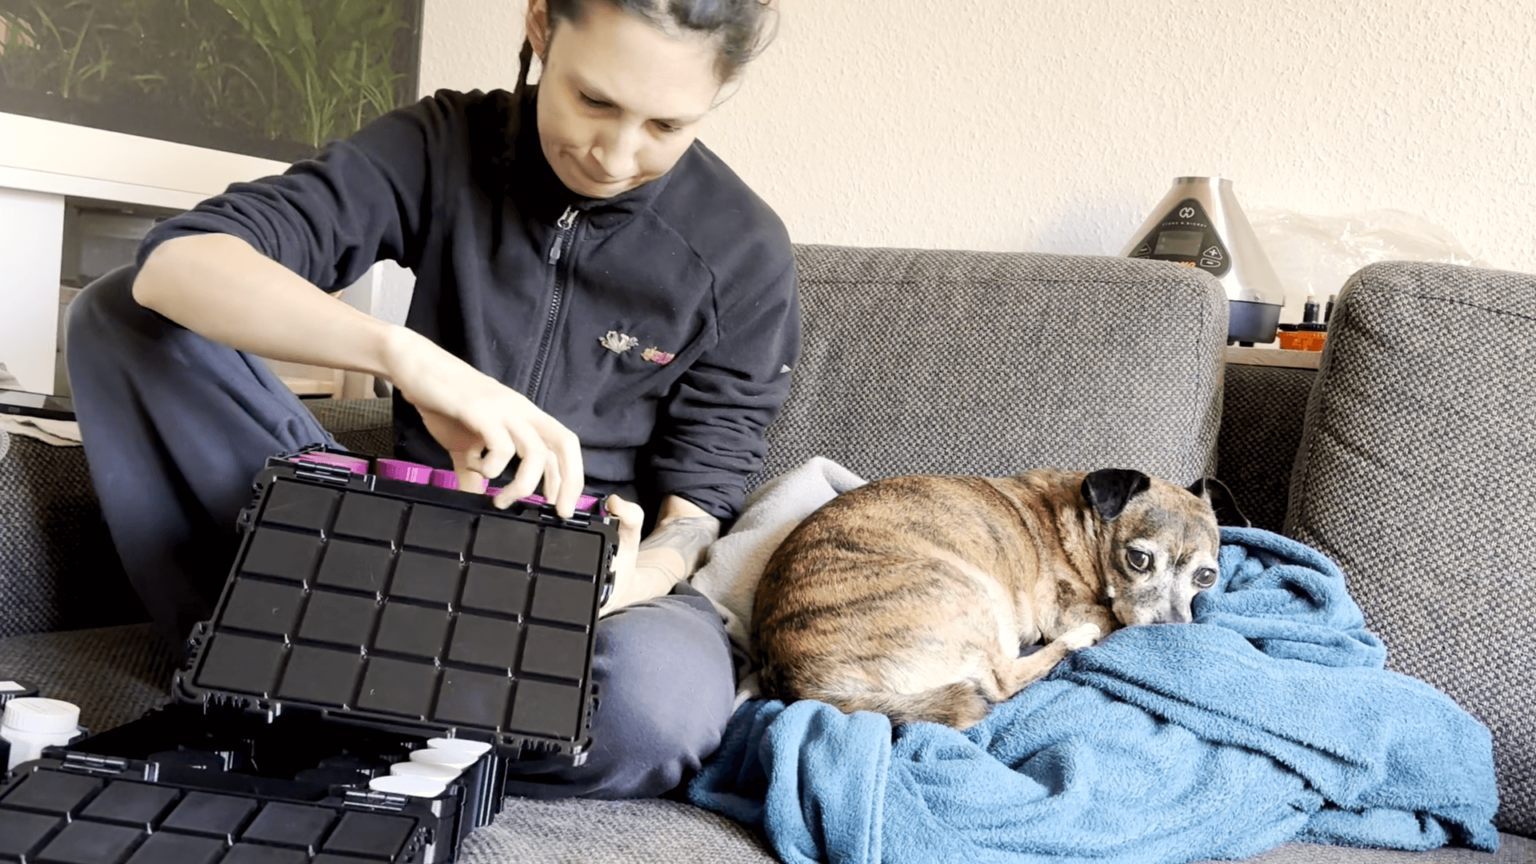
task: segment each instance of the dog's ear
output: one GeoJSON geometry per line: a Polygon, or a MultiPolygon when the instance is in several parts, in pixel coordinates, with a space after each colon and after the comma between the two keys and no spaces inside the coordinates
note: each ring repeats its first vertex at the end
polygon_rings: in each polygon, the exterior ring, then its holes
{"type": "Polygon", "coordinates": [[[1130,469],[1103,469],[1089,473],[1084,479],[1081,488],[1081,494],[1105,522],[1112,521],[1120,515],[1131,498],[1150,487],[1150,478],[1142,472],[1130,469]]]}
{"type": "Polygon", "coordinates": [[[1251,521],[1240,511],[1230,490],[1220,481],[1211,476],[1197,481],[1187,489],[1194,495],[1205,498],[1211,505],[1219,526],[1252,527],[1251,521]]]}

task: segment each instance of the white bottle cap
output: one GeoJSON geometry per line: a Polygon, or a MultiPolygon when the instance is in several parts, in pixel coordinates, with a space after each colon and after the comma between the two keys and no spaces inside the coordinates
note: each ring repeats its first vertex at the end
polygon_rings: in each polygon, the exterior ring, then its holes
{"type": "Polygon", "coordinates": [[[452,766],[456,769],[461,770],[472,766],[479,758],[470,752],[429,748],[414,750],[409,755],[410,761],[452,766]]]}
{"type": "Polygon", "coordinates": [[[459,751],[471,754],[478,759],[492,749],[492,745],[487,742],[461,738],[433,738],[427,741],[429,748],[442,750],[459,751]]]}
{"type": "Polygon", "coordinates": [[[460,770],[452,766],[423,762],[407,761],[396,763],[391,766],[390,773],[394,775],[425,777],[446,782],[450,782],[460,776],[460,770]]]}
{"type": "Polygon", "coordinates": [[[424,777],[391,774],[372,778],[368,783],[371,790],[423,798],[436,798],[446,790],[446,784],[442,781],[424,777]]]}
{"type": "Polygon", "coordinates": [[[77,731],[80,711],[77,705],[59,700],[39,697],[14,698],[5,704],[3,719],[0,723],[5,729],[32,734],[51,735],[72,735],[77,731]]]}

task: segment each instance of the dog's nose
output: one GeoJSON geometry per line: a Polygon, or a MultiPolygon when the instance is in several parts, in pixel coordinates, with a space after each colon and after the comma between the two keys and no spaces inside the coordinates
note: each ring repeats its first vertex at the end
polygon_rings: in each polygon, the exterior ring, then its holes
{"type": "Polygon", "coordinates": [[[1178,607],[1176,606],[1164,611],[1158,618],[1155,623],[1190,623],[1192,620],[1192,614],[1190,609],[1186,607],[1178,607]]]}

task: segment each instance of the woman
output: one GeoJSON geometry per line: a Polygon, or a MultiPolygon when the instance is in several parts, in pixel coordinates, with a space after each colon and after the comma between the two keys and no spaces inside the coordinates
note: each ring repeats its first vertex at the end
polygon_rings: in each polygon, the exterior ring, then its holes
{"type": "Polygon", "coordinates": [[[508,786],[511,792],[539,795],[651,796],[671,788],[717,745],[731,709],[733,685],[728,643],[713,607],[681,583],[742,500],[746,478],[762,463],[763,432],[785,398],[798,347],[798,311],[789,243],[781,222],[695,136],[704,118],[762,41],[768,11],[759,0],[532,0],[517,92],[441,93],[385,117],[278,178],[240,185],[159,226],[145,239],[133,279],[104,280],[77,299],[71,318],[70,376],[97,492],[125,568],[157,623],[175,641],[210,615],[235,551],[234,521],[266,456],[329,439],[291,393],[247,353],[370,373],[394,384],[397,456],[457,470],[464,483],[505,482],[500,507],[539,488],[568,516],[584,486],[605,495],[622,528],[615,589],[598,630],[593,677],[604,695],[593,721],[594,752],[580,768],[529,774],[508,786]],[[379,322],[315,290],[343,288],[384,257],[414,269],[417,284],[405,328],[379,322]],[[533,52],[544,64],[538,87],[525,83],[533,52]],[[649,509],[657,527],[638,543],[649,509]]]}

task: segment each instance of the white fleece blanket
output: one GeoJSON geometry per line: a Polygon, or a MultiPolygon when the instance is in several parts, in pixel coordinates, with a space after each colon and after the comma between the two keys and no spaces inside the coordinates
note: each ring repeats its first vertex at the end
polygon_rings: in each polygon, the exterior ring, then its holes
{"type": "Polygon", "coordinates": [[[758,683],[748,635],[756,587],[770,556],[794,527],[822,505],[838,495],[863,485],[865,481],[832,460],[816,457],[760,486],[748,497],[732,531],[711,545],[706,563],[691,577],[691,585],[711,601],[724,618],[737,658],[738,686],[737,705],[758,694],[758,683]]]}

